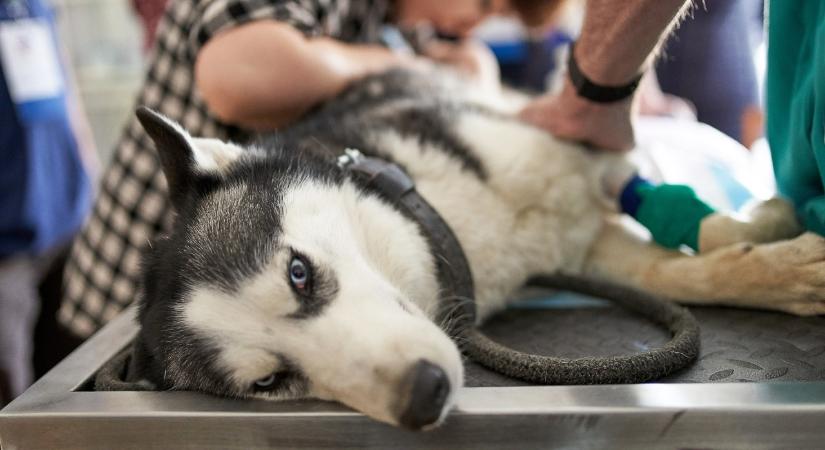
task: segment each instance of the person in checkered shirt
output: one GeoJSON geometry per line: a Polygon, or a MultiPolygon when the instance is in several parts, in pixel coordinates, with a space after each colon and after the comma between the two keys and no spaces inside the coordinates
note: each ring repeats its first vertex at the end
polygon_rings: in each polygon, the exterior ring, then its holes
{"type": "MultiPolygon", "coordinates": [[[[423,59],[408,52],[393,51],[380,44],[385,25],[415,26],[427,23],[441,33],[462,38],[488,15],[514,10],[525,20],[537,25],[539,17],[549,20],[560,1],[550,0],[276,0],[172,0],[160,22],[148,70],[136,104],[148,106],[177,121],[193,135],[242,142],[255,131],[273,130],[295,121],[316,104],[337,94],[356,78],[398,66],[420,67],[423,59]]],[[[137,296],[141,249],[157,236],[171,228],[172,216],[164,180],[153,145],[134,117],[125,125],[112,161],[105,172],[93,212],[74,243],[64,274],[64,297],[58,316],[60,322],[76,335],[85,338],[115,316],[137,296]]],[[[472,77],[498,80],[497,66],[488,50],[466,38],[453,43],[433,45],[424,53],[437,61],[456,66],[472,77]]]]}

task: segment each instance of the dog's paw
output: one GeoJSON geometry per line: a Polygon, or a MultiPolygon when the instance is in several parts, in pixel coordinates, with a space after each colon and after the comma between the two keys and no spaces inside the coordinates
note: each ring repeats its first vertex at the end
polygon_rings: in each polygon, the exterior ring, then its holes
{"type": "Polygon", "coordinates": [[[744,295],[737,295],[742,301],[741,306],[745,306],[777,310],[797,315],[807,316],[825,314],[825,239],[813,233],[806,233],[794,239],[770,244],[759,245],[741,244],[729,249],[730,252],[740,252],[740,258],[732,272],[727,275],[729,285],[744,287],[744,295]]]}
{"type": "Polygon", "coordinates": [[[785,200],[780,198],[773,198],[766,201],[759,202],[745,211],[746,220],[742,220],[723,213],[717,213],[709,216],[702,221],[699,238],[700,252],[704,253],[733,244],[745,242],[762,243],[774,242],[794,238],[802,233],[803,229],[797,220],[793,206],[785,200]]]}
{"type": "Polygon", "coordinates": [[[805,230],[797,220],[795,210],[792,204],[786,200],[778,197],[775,197],[768,200],[759,202],[753,207],[746,211],[753,229],[752,233],[756,235],[753,240],[759,242],[772,242],[792,238],[800,235],[805,230]]]}

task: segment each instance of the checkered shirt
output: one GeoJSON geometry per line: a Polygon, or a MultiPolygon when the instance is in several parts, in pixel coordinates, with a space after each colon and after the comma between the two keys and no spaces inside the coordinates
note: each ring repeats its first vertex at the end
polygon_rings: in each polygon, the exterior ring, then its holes
{"type": "MultiPolygon", "coordinates": [[[[78,336],[87,337],[116,315],[138,295],[141,250],[157,235],[170,230],[173,217],[167,195],[167,188],[153,144],[134,116],[125,126],[111,162],[103,175],[99,194],[92,213],[73,245],[64,276],[64,296],[58,316],[61,323],[78,336]]],[[[198,51],[212,36],[243,23],[263,19],[273,19],[290,24],[307,36],[329,36],[346,42],[377,43],[389,10],[389,0],[172,0],[159,24],[155,45],[149,57],[150,64],[137,103],[154,109],[179,122],[194,136],[242,141],[249,136],[242,130],[222,123],[209,112],[194,83],[194,63],[198,51]]]]}

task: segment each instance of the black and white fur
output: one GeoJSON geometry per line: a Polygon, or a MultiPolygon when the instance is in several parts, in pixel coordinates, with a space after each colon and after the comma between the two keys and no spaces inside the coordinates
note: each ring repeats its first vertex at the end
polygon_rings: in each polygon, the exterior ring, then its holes
{"type": "Polygon", "coordinates": [[[172,233],[152,244],[146,255],[135,361],[143,376],[161,389],[197,390],[232,397],[296,398],[313,397],[340,401],[378,420],[419,429],[441,423],[463,383],[462,361],[456,346],[434,321],[439,307],[434,258],[420,229],[391,206],[349,180],[334,161],[346,147],[397,162],[413,177],[420,193],[440,212],[461,242],[474,275],[479,322],[504,307],[507,298],[532,275],[558,271],[607,278],[688,302],[723,303],[811,314],[824,312],[825,274],[825,244],[809,234],[791,241],[757,246],[734,244],[741,240],[777,240],[795,232],[786,204],[774,201],[757,209],[758,224],[713,215],[707,233],[717,250],[692,257],[648,244],[620,227],[611,185],[634,171],[622,158],[562,141],[518,121],[499,108],[475,99],[458,85],[400,72],[365,79],[293,127],[244,147],[215,140],[192,138],[176,124],[145,109],[138,114],[157,146],[177,216],[172,233]],[[434,413],[409,420],[412,404],[422,404],[420,383],[421,363],[440,372],[434,413]],[[309,271],[310,288],[295,281],[294,264],[309,271]],[[804,262],[811,271],[793,269],[804,262]]]}

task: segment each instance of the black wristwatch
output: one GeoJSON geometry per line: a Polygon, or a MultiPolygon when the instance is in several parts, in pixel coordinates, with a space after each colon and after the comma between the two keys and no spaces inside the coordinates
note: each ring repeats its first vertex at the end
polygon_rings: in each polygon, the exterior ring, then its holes
{"type": "Polygon", "coordinates": [[[610,86],[600,85],[589,80],[581,71],[575,59],[575,43],[570,45],[568,61],[568,76],[578,95],[591,101],[599,103],[612,103],[622,100],[631,96],[635,91],[642,78],[642,73],[628,83],[620,86],[610,86]]]}

